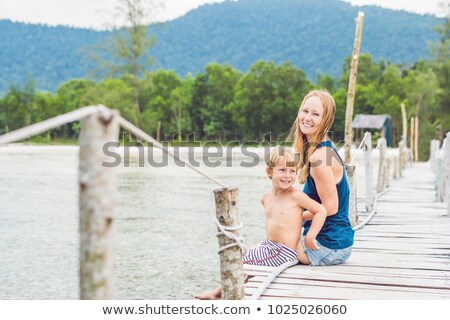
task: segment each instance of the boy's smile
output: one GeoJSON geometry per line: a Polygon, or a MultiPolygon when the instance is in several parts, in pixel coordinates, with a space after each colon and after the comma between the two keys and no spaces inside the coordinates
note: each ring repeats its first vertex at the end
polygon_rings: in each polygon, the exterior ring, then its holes
{"type": "Polygon", "coordinates": [[[277,162],[276,167],[268,168],[268,173],[272,180],[273,186],[276,189],[287,189],[291,187],[295,183],[297,175],[297,171],[295,167],[287,166],[285,159],[281,159],[277,162]]]}

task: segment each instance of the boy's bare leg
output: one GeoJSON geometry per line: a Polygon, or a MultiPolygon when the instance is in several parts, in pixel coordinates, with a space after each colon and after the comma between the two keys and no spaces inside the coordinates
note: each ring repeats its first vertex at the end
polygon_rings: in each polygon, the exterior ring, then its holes
{"type": "Polygon", "coordinates": [[[310,265],[311,263],[307,255],[306,254],[305,250],[302,244],[301,239],[300,240],[297,247],[297,258],[298,260],[301,264],[310,265]]]}
{"type": "Polygon", "coordinates": [[[212,291],[205,292],[195,295],[194,298],[201,300],[219,300],[221,297],[221,286],[218,287],[212,291]]]}

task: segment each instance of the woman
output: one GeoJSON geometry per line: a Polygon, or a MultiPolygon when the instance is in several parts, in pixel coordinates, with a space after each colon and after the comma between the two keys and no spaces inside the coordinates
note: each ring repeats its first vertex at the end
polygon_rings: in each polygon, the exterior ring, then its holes
{"type": "MultiPolygon", "coordinates": [[[[311,265],[334,265],[344,263],[350,256],[354,238],[354,234],[349,218],[349,197],[350,191],[345,169],[345,165],[327,135],[333,123],[336,108],[334,100],[330,93],[324,90],[313,90],[304,97],[290,135],[294,143],[294,149],[299,155],[301,160],[299,166],[299,182],[304,185],[303,191],[311,198],[322,204],[327,211],[327,218],[321,230],[317,236],[317,241],[319,246],[318,250],[304,249],[311,265]]],[[[304,236],[308,231],[311,225],[312,213],[305,211],[303,217],[304,221],[304,236]]]]}

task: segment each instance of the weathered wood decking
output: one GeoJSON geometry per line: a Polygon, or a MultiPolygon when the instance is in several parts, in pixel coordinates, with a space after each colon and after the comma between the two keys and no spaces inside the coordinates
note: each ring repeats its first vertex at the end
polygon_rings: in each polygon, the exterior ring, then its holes
{"type": "MultiPolygon", "coordinates": [[[[450,216],[443,216],[447,211],[445,203],[436,202],[436,191],[434,185],[434,176],[429,163],[415,163],[412,167],[407,168],[403,173],[403,178],[391,182],[391,190],[379,198],[377,209],[377,213],[368,225],[356,232],[354,249],[351,257],[345,264],[338,266],[320,266],[316,267],[297,265],[286,270],[277,277],[263,294],[260,299],[450,299],[450,216]]],[[[255,276],[245,285],[246,297],[249,298],[266,276],[273,268],[245,265],[245,272],[255,276]]],[[[360,221],[366,217],[361,216],[360,221]]]]}

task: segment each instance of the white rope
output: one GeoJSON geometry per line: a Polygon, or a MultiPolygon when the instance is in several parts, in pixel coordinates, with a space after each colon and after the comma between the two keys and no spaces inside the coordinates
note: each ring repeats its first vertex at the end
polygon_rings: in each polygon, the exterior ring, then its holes
{"type": "MultiPolygon", "coordinates": [[[[112,116],[111,110],[103,105],[97,105],[95,106],[90,106],[75,110],[71,112],[57,116],[29,126],[4,134],[0,136],[0,145],[8,144],[26,139],[36,135],[58,127],[65,124],[80,120],[93,114],[97,113],[106,120],[112,116]]],[[[123,118],[119,116],[119,123],[122,127],[144,140],[151,143],[169,155],[183,163],[190,168],[209,180],[225,188],[229,188],[226,185],[196,168],[187,162],[182,160],[172,152],[165,148],[156,140],[137,127],[132,124],[123,118]]]]}
{"type": "Polygon", "coordinates": [[[121,126],[123,128],[141,139],[153,144],[153,145],[172,157],[181,162],[191,169],[198,173],[207,179],[219,185],[224,188],[228,188],[227,186],[216,179],[210,176],[197,168],[193,166],[189,163],[183,160],[165,147],[152,137],[139,128],[134,125],[123,118],[119,116],[119,123],[121,126]]]}
{"type": "Polygon", "coordinates": [[[442,147],[439,150],[438,148],[437,157],[435,158],[441,159],[441,160],[445,158],[444,156],[448,141],[447,142],[447,138],[446,137],[443,141],[442,147]]]}
{"type": "Polygon", "coordinates": [[[378,198],[379,198],[383,195],[391,190],[390,186],[383,191],[377,194],[375,197],[372,210],[369,214],[367,218],[362,222],[356,226],[352,228],[355,231],[362,229],[363,227],[371,221],[373,217],[377,212],[376,208],[377,206],[378,198]]]}
{"type": "Polygon", "coordinates": [[[381,144],[383,139],[378,139],[378,143],[376,147],[375,146],[374,150],[379,149],[379,148],[381,144]]]}
{"type": "Polygon", "coordinates": [[[289,261],[281,265],[271,272],[271,274],[267,276],[265,280],[261,283],[257,290],[252,294],[251,299],[252,300],[258,300],[260,297],[275,278],[282,272],[286,269],[299,263],[298,260],[292,260],[294,261],[289,261]]]}
{"type": "Polygon", "coordinates": [[[245,239],[241,236],[237,236],[233,233],[229,231],[235,231],[240,229],[244,226],[241,222],[238,226],[229,226],[229,227],[221,225],[219,221],[218,221],[216,217],[213,217],[213,220],[219,229],[220,230],[217,234],[217,236],[223,235],[227,237],[232,240],[233,240],[233,242],[224,246],[220,247],[217,252],[219,253],[226,249],[236,246],[238,246],[241,250],[243,255],[245,255],[247,251],[247,248],[242,241],[245,239]]]}
{"type": "Polygon", "coordinates": [[[0,136],[0,145],[8,144],[30,138],[34,136],[68,123],[78,121],[86,117],[99,112],[103,112],[110,111],[106,107],[100,105],[96,106],[89,106],[64,114],[54,117],[32,125],[7,133],[0,136]]]}
{"type": "Polygon", "coordinates": [[[227,245],[220,247],[217,252],[219,253],[224,250],[232,247],[237,246],[241,249],[243,255],[245,255],[247,251],[247,247],[243,243],[244,238],[241,236],[238,237],[233,233],[229,231],[235,231],[240,229],[244,226],[242,222],[237,226],[225,226],[221,225],[217,218],[213,213],[212,207],[213,199],[213,193],[211,193],[209,209],[209,215],[212,221],[217,227],[220,231],[216,235],[218,236],[223,235],[234,241],[227,245]]]}
{"type": "Polygon", "coordinates": [[[364,136],[358,148],[355,150],[354,155],[349,164],[347,165],[350,166],[351,166],[356,157],[357,150],[358,152],[363,146],[367,137],[368,133],[369,132],[365,132],[364,136]]]}

